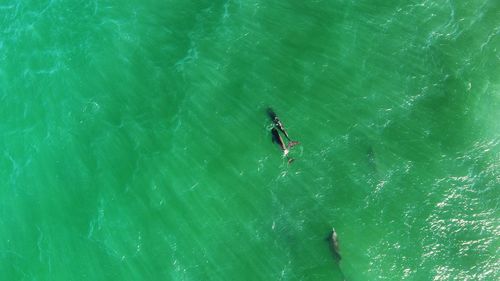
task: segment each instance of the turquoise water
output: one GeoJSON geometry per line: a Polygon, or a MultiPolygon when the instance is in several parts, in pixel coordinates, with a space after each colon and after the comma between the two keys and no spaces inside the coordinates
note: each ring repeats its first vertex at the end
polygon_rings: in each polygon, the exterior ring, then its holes
{"type": "Polygon", "coordinates": [[[500,2],[494,0],[448,1],[33,1],[6,0],[0,3],[0,239],[0,280],[500,280],[500,161],[500,2]],[[272,105],[293,138],[302,142],[290,152],[296,160],[288,166],[278,146],[272,143],[265,107],[272,105]],[[342,260],[336,264],[325,240],[332,226],[338,231],[342,260]]]}

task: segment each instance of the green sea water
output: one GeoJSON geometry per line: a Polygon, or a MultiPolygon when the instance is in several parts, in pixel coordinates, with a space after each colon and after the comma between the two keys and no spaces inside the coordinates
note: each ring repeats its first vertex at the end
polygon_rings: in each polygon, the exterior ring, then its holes
{"type": "Polygon", "coordinates": [[[378,0],[190,1],[117,1],[3,0],[0,7],[0,280],[477,280],[500,280],[500,0],[396,1],[378,0]],[[289,153],[296,160],[288,165],[279,147],[271,142],[270,123],[265,111],[269,105],[276,111],[292,139],[302,142],[289,153]],[[336,263],[325,239],[333,226],[337,230],[342,260],[336,263]]]}

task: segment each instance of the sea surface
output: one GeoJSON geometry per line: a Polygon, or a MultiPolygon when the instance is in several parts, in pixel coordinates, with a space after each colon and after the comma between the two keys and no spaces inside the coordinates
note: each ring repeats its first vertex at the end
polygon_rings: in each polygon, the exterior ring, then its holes
{"type": "Polygon", "coordinates": [[[0,280],[5,281],[222,280],[500,280],[500,0],[428,0],[284,1],[240,0],[172,0],[118,1],[4,0],[0,2],[0,280]],[[266,107],[273,107],[293,140],[301,142],[289,152],[294,160],[290,165],[277,144],[272,141],[266,107]],[[326,240],[333,226],[337,231],[342,259],[337,263],[326,240]]]}

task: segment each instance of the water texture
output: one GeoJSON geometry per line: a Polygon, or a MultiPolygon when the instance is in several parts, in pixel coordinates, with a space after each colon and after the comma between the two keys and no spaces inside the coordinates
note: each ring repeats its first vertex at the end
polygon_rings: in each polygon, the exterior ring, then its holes
{"type": "Polygon", "coordinates": [[[500,254],[500,2],[495,0],[447,1],[297,1],[116,1],[4,0],[0,4],[0,280],[433,280],[500,280],[500,254]],[[289,153],[296,160],[288,166],[279,147],[271,142],[270,123],[264,110],[272,105],[293,139],[302,142],[289,153]],[[325,240],[332,226],[337,229],[342,260],[336,264],[325,240]]]}

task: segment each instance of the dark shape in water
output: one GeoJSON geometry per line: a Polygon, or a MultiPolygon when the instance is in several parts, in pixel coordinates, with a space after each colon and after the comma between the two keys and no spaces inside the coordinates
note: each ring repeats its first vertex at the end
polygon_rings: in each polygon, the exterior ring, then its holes
{"type": "Polygon", "coordinates": [[[273,108],[267,108],[267,113],[274,125],[276,127],[282,132],[289,141],[291,141],[287,132],[283,125],[279,119],[276,114],[272,109],[273,108]]]}
{"type": "Polygon", "coordinates": [[[375,152],[372,146],[370,146],[367,152],[368,166],[369,164],[370,169],[375,173],[377,172],[376,157],[375,152]]]}
{"type": "Polygon", "coordinates": [[[340,251],[339,246],[338,237],[337,239],[337,234],[334,228],[332,228],[332,230],[329,235],[327,239],[329,243],[330,249],[336,261],[339,262],[341,259],[340,251]]]}

